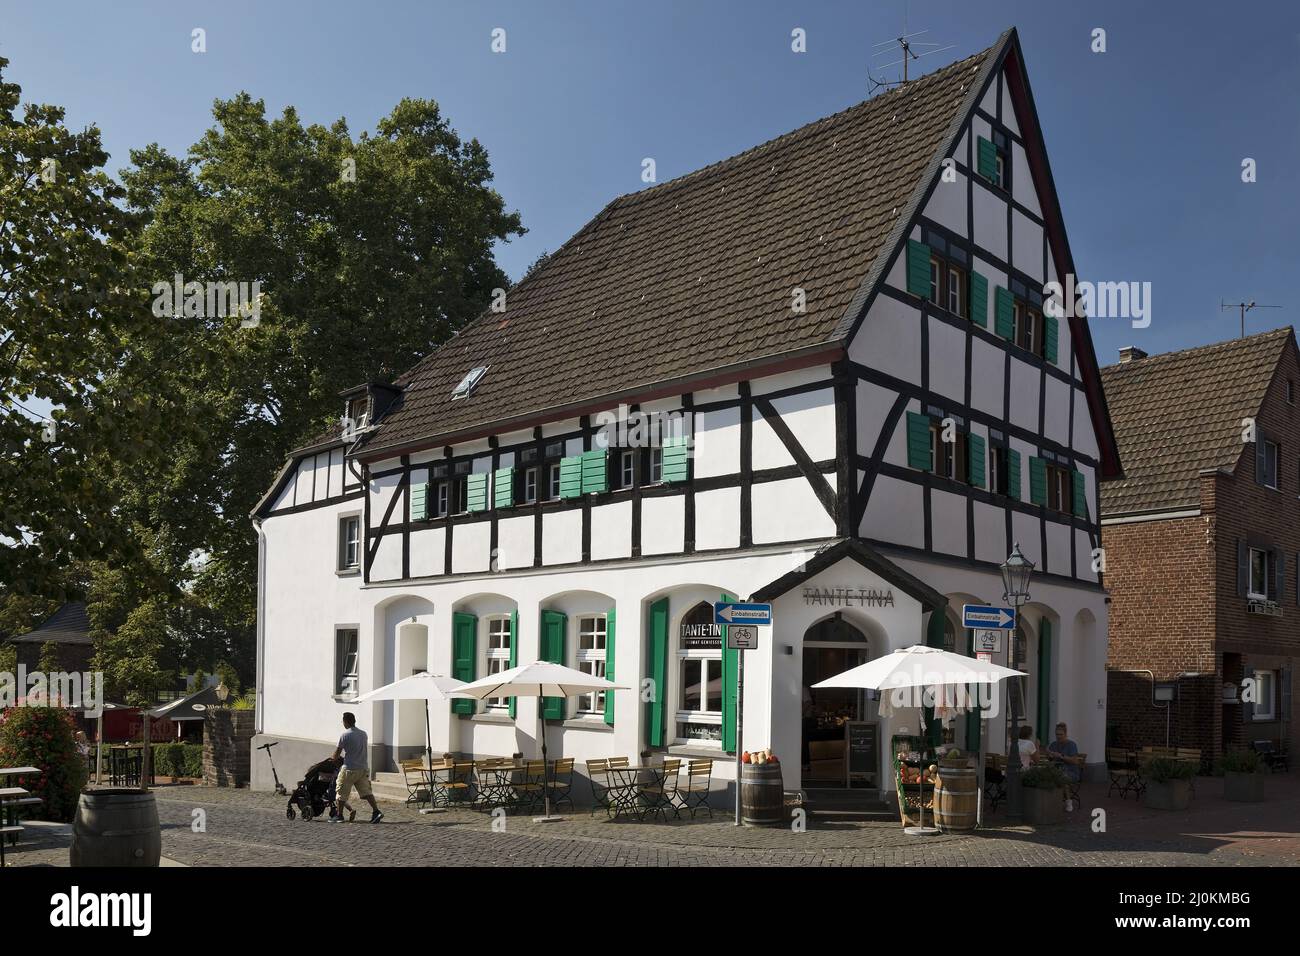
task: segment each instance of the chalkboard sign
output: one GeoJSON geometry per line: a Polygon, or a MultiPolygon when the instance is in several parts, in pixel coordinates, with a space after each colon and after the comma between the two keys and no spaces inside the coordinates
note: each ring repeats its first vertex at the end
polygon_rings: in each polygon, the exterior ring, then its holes
{"type": "Polygon", "coordinates": [[[878,724],[869,722],[848,722],[846,726],[849,777],[872,775],[877,774],[879,769],[878,724]]]}

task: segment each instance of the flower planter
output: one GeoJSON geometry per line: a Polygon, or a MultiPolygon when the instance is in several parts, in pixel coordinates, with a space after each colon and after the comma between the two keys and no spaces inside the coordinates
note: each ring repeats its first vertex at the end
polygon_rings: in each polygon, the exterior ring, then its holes
{"type": "Polygon", "coordinates": [[[1264,800],[1264,775],[1260,773],[1226,772],[1224,776],[1224,798],[1230,801],[1241,802],[1258,802],[1264,800]]]}
{"type": "Polygon", "coordinates": [[[1021,787],[1024,820],[1028,823],[1037,825],[1063,823],[1065,819],[1064,798],[1064,791],[1060,788],[1021,787]]]}
{"type": "Polygon", "coordinates": [[[1191,785],[1189,780],[1175,779],[1161,782],[1149,781],[1142,797],[1143,805],[1155,809],[1176,811],[1188,809],[1191,801],[1191,785]]]}

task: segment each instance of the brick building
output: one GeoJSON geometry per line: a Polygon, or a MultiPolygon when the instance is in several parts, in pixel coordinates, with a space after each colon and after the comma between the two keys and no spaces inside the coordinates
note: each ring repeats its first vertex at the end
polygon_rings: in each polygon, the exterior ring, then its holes
{"type": "Polygon", "coordinates": [[[1124,468],[1124,478],[1102,483],[1101,506],[1106,581],[1111,597],[1108,663],[1108,733],[1117,744],[1198,747],[1213,756],[1259,739],[1288,740],[1296,728],[1291,694],[1300,644],[1300,416],[1296,406],[1300,361],[1293,329],[1288,327],[1219,344],[1149,357],[1134,347],[1121,350],[1121,362],[1103,370],[1103,381],[1124,468]],[[1256,677],[1257,701],[1243,700],[1242,679],[1256,677]]]}

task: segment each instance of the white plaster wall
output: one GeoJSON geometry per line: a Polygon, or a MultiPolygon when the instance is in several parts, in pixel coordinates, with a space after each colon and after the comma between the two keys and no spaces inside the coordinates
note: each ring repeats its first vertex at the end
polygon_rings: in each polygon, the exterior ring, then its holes
{"type": "Polygon", "coordinates": [[[1049,573],[1069,575],[1071,571],[1071,563],[1072,547],[1070,526],[1054,520],[1045,521],[1047,541],[1047,559],[1045,567],[1049,573]]]}
{"type": "Polygon", "coordinates": [[[932,546],[934,551],[954,555],[967,556],[967,532],[966,497],[935,489],[931,493],[931,516],[932,546]]]}
{"type": "Polygon", "coordinates": [[[929,382],[932,390],[956,401],[965,403],[965,351],[966,331],[932,317],[929,321],[929,382]]]}
{"type": "Polygon", "coordinates": [[[515,517],[501,518],[498,522],[498,567],[503,570],[530,567],[533,563],[534,551],[535,517],[531,514],[515,517]]]}
{"type": "Polygon", "coordinates": [[[680,552],[684,547],[685,508],[684,495],[642,498],[641,553],[647,555],[680,552]]]}
{"type": "Polygon", "coordinates": [[[999,563],[1006,559],[1008,552],[1005,540],[1005,516],[1006,512],[1004,508],[977,501],[973,506],[975,557],[977,561],[989,561],[999,563]]]}
{"type": "Polygon", "coordinates": [[[919,384],[921,375],[920,310],[885,296],[877,296],[864,321],[849,347],[850,358],[866,366],[881,370],[895,377],[913,384],[919,384]]]}
{"type": "MultiPolygon", "coordinates": [[[[856,415],[859,453],[867,457],[873,453],[879,437],[886,425],[897,395],[894,391],[859,379],[855,389],[856,415]]],[[[905,438],[895,429],[891,434],[885,457],[886,462],[902,464],[905,460],[905,438]]]]}
{"type": "Polygon", "coordinates": [[[1094,430],[1086,393],[1081,388],[1075,391],[1074,408],[1073,449],[1096,460],[1100,454],[1096,434],[1094,430]]]}
{"type": "Polygon", "coordinates": [[[1008,248],[1006,202],[980,180],[976,178],[976,185],[973,193],[972,206],[974,234],[973,241],[1004,262],[1008,257],[1008,248]]]}
{"type": "MultiPolygon", "coordinates": [[[[834,535],[835,523],[820,502],[808,481],[801,476],[793,479],[759,483],[752,486],[752,531],[754,544],[801,540],[834,535]]],[[[833,473],[825,476],[833,491],[837,479],[833,473]]]]}
{"type": "MultiPolygon", "coordinates": [[[[833,390],[828,388],[806,393],[800,393],[772,400],[772,405],[807,454],[815,461],[835,458],[835,418],[833,390]]],[[[782,467],[794,464],[794,459],[776,433],[759,411],[755,408],[752,423],[753,470],[759,470],[782,467]]]]}
{"type": "Polygon", "coordinates": [[[1040,371],[1012,354],[1010,361],[1011,382],[1010,403],[1011,420],[1013,424],[1037,432],[1039,425],[1039,396],[1041,375],[1040,371]]]}
{"type": "Polygon", "coordinates": [[[861,533],[864,537],[918,547],[924,547],[923,500],[923,488],[917,484],[879,475],[876,479],[861,525],[861,533]]]}
{"type": "Polygon", "coordinates": [[[740,488],[723,488],[697,493],[695,498],[696,518],[695,543],[697,550],[706,550],[740,547],[740,488]]]}
{"type": "Polygon", "coordinates": [[[1012,209],[1012,256],[1011,265],[1032,277],[1041,285],[1045,281],[1044,266],[1043,230],[1040,226],[1023,215],[1019,210],[1012,209]]]}
{"type": "Polygon", "coordinates": [[[440,526],[414,530],[410,536],[410,572],[413,577],[421,577],[445,574],[445,529],[440,526]]]}
{"type": "Polygon", "coordinates": [[[1004,405],[1004,381],[1006,354],[1004,350],[975,337],[972,342],[971,381],[971,403],[976,409],[1001,418],[1005,416],[1004,405]]]}
{"type": "Polygon", "coordinates": [[[591,509],[591,559],[596,560],[631,556],[631,542],[632,504],[630,500],[623,500],[611,504],[596,506],[591,509]]]}
{"type": "Polygon", "coordinates": [[[740,408],[727,408],[719,410],[695,414],[694,419],[694,445],[692,450],[694,462],[694,473],[696,478],[712,477],[737,473],[740,469],[740,408]]]}
{"type": "Polygon", "coordinates": [[[1045,378],[1044,424],[1046,437],[1068,448],[1070,441],[1069,435],[1070,417],[1070,385],[1049,374],[1045,378]]]}
{"type": "Polygon", "coordinates": [[[577,509],[563,511],[546,513],[543,517],[542,546],[542,562],[547,565],[575,563],[582,559],[582,512],[577,509]]]}
{"type": "Polygon", "coordinates": [[[453,550],[452,559],[452,573],[469,573],[489,570],[491,559],[491,530],[489,521],[476,521],[472,523],[458,524],[454,525],[452,535],[453,550]]]}
{"type": "Polygon", "coordinates": [[[400,534],[384,535],[379,541],[371,566],[370,575],[370,580],[392,580],[401,578],[402,568],[402,540],[400,534]]]}
{"type": "MultiPolygon", "coordinates": [[[[938,181],[925,208],[924,216],[945,226],[961,236],[967,236],[969,232],[969,224],[967,214],[967,178],[965,174],[954,169],[953,174],[955,178],[951,182],[943,178],[943,169],[941,169],[938,181]]],[[[958,154],[963,163],[965,158],[965,152],[958,154]]]]}

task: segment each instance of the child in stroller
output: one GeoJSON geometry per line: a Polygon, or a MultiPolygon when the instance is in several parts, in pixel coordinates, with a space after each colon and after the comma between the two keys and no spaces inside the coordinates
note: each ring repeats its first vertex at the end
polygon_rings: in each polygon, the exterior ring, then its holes
{"type": "Polygon", "coordinates": [[[310,767],[289,797],[285,815],[291,820],[299,813],[305,822],[324,814],[327,807],[331,818],[338,816],[335,798],[335,781],[342,761],[330,757],[310,767]]]}

